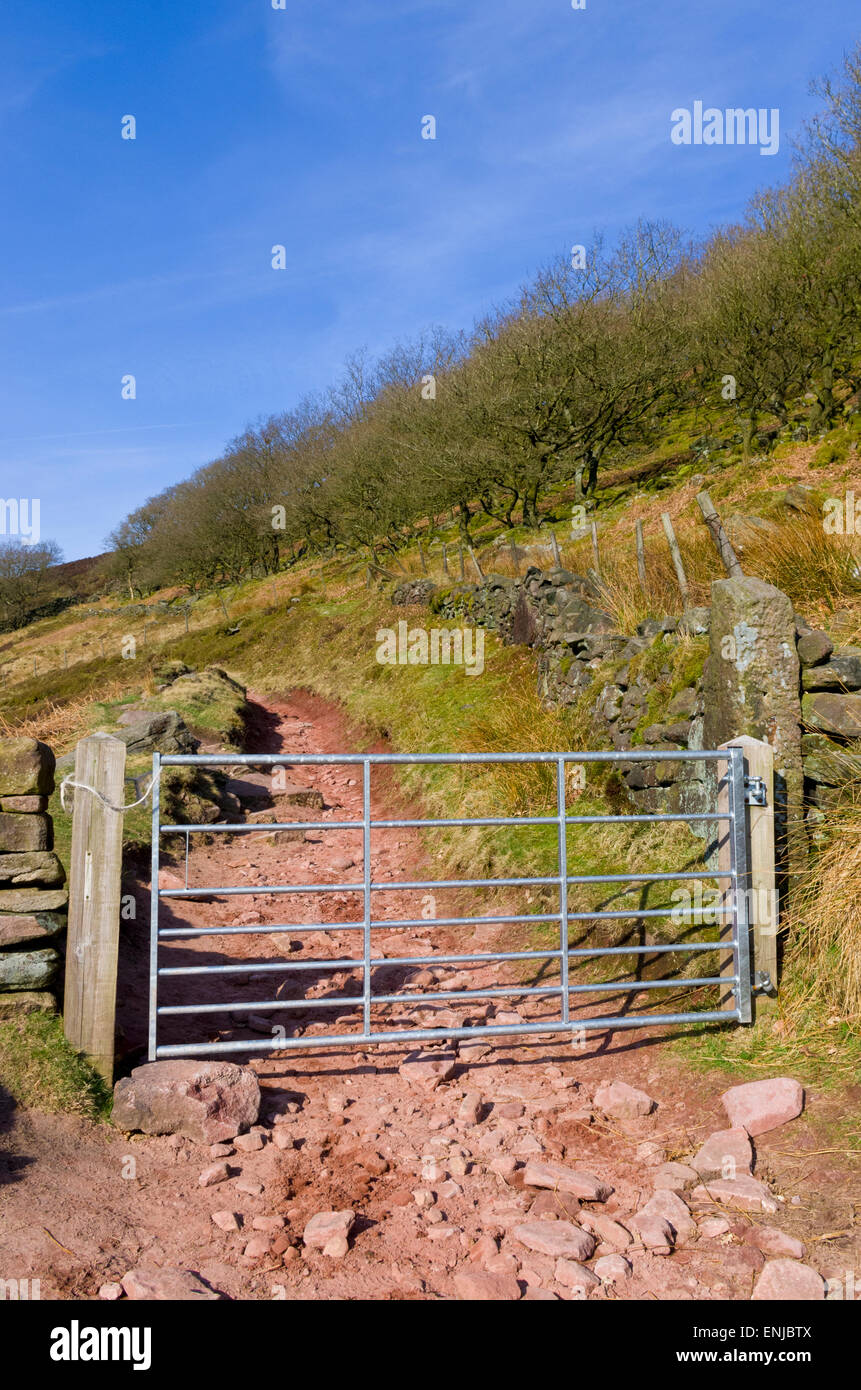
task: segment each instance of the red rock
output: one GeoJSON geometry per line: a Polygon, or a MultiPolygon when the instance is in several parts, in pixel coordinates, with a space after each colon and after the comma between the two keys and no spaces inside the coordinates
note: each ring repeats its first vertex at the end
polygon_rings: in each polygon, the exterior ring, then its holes
{"type": "Polygon", "coordinates": [[[122,1286],[128,1298],[135,1301],[214,1301],[220,1298],[220,1294],[208,1287],[194,1271],[165,1267],[153,1270],[133,1269],[122,1278],[122,1286]]]}
{"type": "Polygon", "coordinates": [[[733,1128],[743,1127],[754,1137],[787,1123],[802,1113],[804,1102],[804,1090],[798,1082],[789,1078],[775,1078],[746,1083],[731,1088],[722,1095],[721,1100],[733,1128]]]}
{"type": "Polygon", "coordinates": [[[768,1262],[762,1272],[751,1296],[752,1301],[821,1301],[825,1299],[826,1285],[822,1277],[809,1266],[790,1259],[776,1259],[768,1262]]]}
{"type": "Polygon", "coordinates": [[[332,1242],[346,1241],[355,1219],[354,1211],[350,1210],[326,1211],[315,1214],[306,1225],[303,1234],[303,1241],[306,1247],[322,1249],[326,1252],[326,1247],[332,1242]]]}
{"type": "Polygon", "coordinates": [[[590,1289],[599,1285],[602,1280],[584,1265],[572,1260],[562,1258],[556,1261],[555,1270],[555,1280],[564,1287],[588,1293],[590,1289]]]}
{"type": "Polygon", "coordinates": [[[582,1200],[603,1202],[612,1194],[613,1188],[599,1180],[594,1175],[573,1169],[558,1163],[530,1159],[525,1166],[523,1180],[526,1185],[554,1190],[570,1194],[582,1200]]]}
{"type": "Polygon", "coordinates": [[[232,1232],[240,1229],[240,1223],[237,1214],[229,1210],[220,1210],[211,1214],[211,1221],[221,1230],[227,1232],[232,1232]]]}
{"type": "Polygon", "coordinates": [[[656,1213],[644,1212],[635,1215],[630,1222],[631,1228],[635,1231],[644,1247],[655,1253],[671,1253],[674,1241],[674,1232],[668,1221],[656,1213]]]}
{"type": "Polygon", "coordinates": [[[456,1067],[457,1059],[454,1053],[438,1052],[440,1053],[414,1053],[409,1055],[399,1067],[399,1074],[411,1084],[416,1084],[428,1089],[432,1089],[453,1076],[456,1067]]]}
{"type": "Polygon", "coordinates": [[[624,1251],[632,1242],[633,1238],[630,1232],[624,1226],[607,1215],[589,1210],[582,1213],[580,1220],[584,1227],[597,1236],[601,1243],[606,1246],[612,1251],[624,1251]]]}
{"type": "Polygon", "coordinates": [[[106,1301],[115,1301],[121,1298],[123,1294],[123,1288],[122,1284],[115,1282],[111,1282],[101,1285],[98,1292],[99,1298],[106,1301]]]}
{"type": "Polygon", "coordinates": [[[582,1261],[589,1259],[595,1248],[595,1239],[580,1227],[568,1222],[538,1220],[513,1227],[513,1235],[517,1240],[528,1248],[543,1254],[582,1261]]]}
{"type": "Polygon", "coordinates": [[[691,1161],[691,1166],[704,1177],[716,1176],[727,1177],[744,1173],[751,1174],[753,1167],[753,1151],[748,1131],[742,1127],[712,1132],[691,1161]]]}
{"type": "Polygon", "coordinates": [[[594,1106],[613,1118],[630,1120],[647,1115],[655,1108],[656,1102],[644,1092],[620,1081],[603,1084],[596,1092],[593,1101],[594,1106]]]}
{"type": "Polygon", "coordinates": [[[456,1272],[453,1278],[454,1287],[459,1298],[464,1301],[518,1301],[522,1294],[517,1280],[512,1274],[496,1273],[472,1269],[461,1269],[456,1272]]]}
{"type": "Polygon", "coordinates": [[[767,1255],[774,1257],[785,1257],[797,1260],[804,1260],[805,1248],[802,1242],[776,1228],[752,1225],[746,1230],[743,1239],[767,1255]]]}
{"type": "Polygon", "coordinates": [[[200,1174],[198,1178],[199,1185],[203,1187],[208,1187],[224,1181],[229,1178],[229,1169],[227,1164],[223,1162],[219,1162],[211,1165],[204,1169],[200,1174]]]}
{"type": "Polygon", "coordinates": [[[270,1237],[265,1234],[258,1234],[251,1239],[246,1246],[243,1253],[245,1259],[252,1260],[260,1259],[269,1254],[270,1248],[270,1237]]]}
{"type": "Polygon", "coordinates": [[[748,1175],[742,1174],[733,1179],[716,1178],[693,1190],[691,1197],[693,1201],[701,1203],[713,1201],[745,1211],[761,1211],[772,1214],[778,1210],[778,1204],[765,1184],[748,1175]]]}
{"type": "Polygon", "coordinates": [[[236,1149],[246,1153],[254,1152],[258,1151],[264,1147],[264,1140],[262,1135],[258,1132],[238,1135],[233,1141],[236,1149]]]}
{"type": "Polygon", "coordinates": [[[632,1267],[628,1260],[618,1253],[613,1253],[596,1259],[593,1269],[595,1273],[603,1282],[615,1284],[631,1277],[632,1267]]]}
{"type": "Polygon", "coordinates": [[[214,1061],[210,1062],[172,1060],[145,1064],[133,1070],[130,1077],[121,1079],[114,1088],[113,1123],[118,1129],[153,1134],[180,1134],[194,1141],[209,1144],[232,1139],[257,1120],[260,1106],[260,1093],[257,1078],[252,1070],[228,1062],[214,1061]]]}
{"type": "Polygon", "coordinates": [[[697,1227],[686,1202],[674,1190],[658,1190],[631,1221],[632,1227],[639,1218],[645,1216],[650,1217],[657,1216],[668,1223],[672,1231],[674,1244],[683,1245],[696,1234],[697,1227]]]}
{"type": "Polygon", "coordinates": [[[653,1186],[657,1189],[663,1189],[675,1191],[681,1191],[698,1180],[698,1172],[694,1169],[685,1164],[674,1162],[667,1162],[657,1168],[652,1176],[653,1186]]]}

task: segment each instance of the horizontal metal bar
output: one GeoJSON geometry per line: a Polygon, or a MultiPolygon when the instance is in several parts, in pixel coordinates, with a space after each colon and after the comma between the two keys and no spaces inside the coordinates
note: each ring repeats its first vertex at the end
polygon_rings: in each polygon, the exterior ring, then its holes
{"type": "Polygon", "coordinates": [[[742,1013],[737,1009],[722,1011],[707,1011],[665,1014],[644,1014],[640,1016],[610,1016],[570,1021],[552,1020],[537,1024],[424,1029],[405,1028],[383,1032],[360,1032],[292,1038],[268,1038],[162,1045],[155,1050],[158,1059],[174,1057],[198,1057],[202,1054],[236,1054],[262,1051],[313,1050],[320,1047],[340,1047],[351,1048],[378,1043],[393,1044],[411,1048],[415,1043],[478,1037],[509,1037],[513,1034],[576,1034],[582,1031],[605,1031],[655,1026],[738,1022],[742,1013]]]}
{"type": "MultiPolygon", "coordinates": [[[[327,958],[299,961],[286,958],[275,962],[251,962],[243,965],[164,967],[159,969],[159,976],[222,974],[282,973],[288,971],[364,969],[364,958],[345,958],[334,960],[327,958]]],[[[558,948],[545,951],[480,952],[446,955],[440,954],[410,957],[375,957],[370,960],[371,967],[418,966],[475,962],[486,965],[512,961],[561,959],[562,951],[558,948]]],[[[725,943],[698,942],[681,944],[654,944],[596,948],[569,948],[567,955],[584,958],[706,951],[715,952],[727,949],[725,943]]],[[[421,996],[428,998],[443,997],[434,991],[421,996]]],[[[455,992],[457,997],[467,997],[461,992],[455,992]]]]}
{"type": "Polygon", "coordinates": [[[223,1012],[252,1012],[286,1010],[304,1010],[350,1006],[361,1006],[361,996],[303,998],[296,1000],[245,1001],[236,1001],[220,1003],[203,1003],[187,1005],[161,1005],[158,1009],[159,1015],[213,1014],[223,1012]]]}
{"type": "Polygon", "coordinates": [[[269,833],[282,830],[298,830],[361,829],[362,822],[349,821],[303,822],[259,822],[227,823],[223,822],[207,825],[195,823],[185,824],[161,824],[160,829],[161,833],[211,831],[237,833],[258,831],[269,833]]]}
{"type": "MultiPolygon", "coordinates": [[[[508,987],[489,987],[483,989],[410,994],[371,994],[371,1005],[420,1003],[426,1006],[441,1001],[466,1001],[489,998],[521,999],[530,996],[557,996],[563,993],[562,985],[531,987],[512,986],[508,987]]],[[[334,1007],[350,1004],[358,1007],[363,1002],[359,996],[348,997],[303,999],[295,1000],[241,1001],[229,1003],[213,1003],[158,1007],[159,1014],[177,1014],[273,1011],[281,1009],[313,1009],[319,1007],[334,1007]]],[[[692,979],[633,981],[620,980],[568,986],[568,993],[621,992],[632,994],[662,988],[698,988],[708,985],[737,983],[737,975],[692,979]]]]}
{"type": "MultiPolygon", "coordinates": [[[[553,816],[512,816],[505,817],[399,819],[401,820],[371,820],[370,825],[371,830],[398,828],[481,827],[557,825],[558,819],[553,816]]],[[[180,824],[164,824],[160,826],[161,833],[216,832],[240,833],[257,831],[267,833],[283,830],[323,831],[333,829],[364,829],[361,821],[319,822],[180,824]]],[[[567,815],[565,821],[567,825],[605,823],[610,824],[667,822],[722,821],[731,819],[730,813],[717,811],[706,813],[640,813],[609,815],[567,815]]]]}
{"type": "Polygon", "coordinates": [[[560,758],[567,762],[713,761],[729,761],[728,749],[706,750],[637,750],[611,751],[504,753],[459,753],[443,754],[423,753],[309,754],[282,753],[276,754],[162,754],[161,766],[229,766],[258,767],[284,765],[289,766],[314,766],[361,765],[366,762],[372,765],[448,765],[534,763],[556,763],[560,758]]]}
{"type": "MultiPolygon", "coordinates": [[[[158,889],[159,898],[185,898],[205,896],[230,896],[264,894],[362,892],[365,886],[360,882],[319,884],[236,886],[193,886],[187,889],[158,889]]],[[[441,890],[468,887],[521,887],[544,886],[558,883],[558,878],[542,876],[525,878],[499,878],[415,881],[375,881],[370,884],[371,892],[401,890],[441,890]]],[[[591,883],[621,883],[670,882],[690,880],[732,879],[734,875],[733,871],[705,870],[651,873],[628,873],[601,875],[569,875],[566,880],[569,885],[581,885],[591,883]]]]}
{"type": "Polygon", "coordinates": [[[338,922],[327,924],[259,924],[235,926],[223,926],[200,928],[190,927],[164,928],[159,931],[159,938],[170,938],[242,935],[275,935],[287,933],[363,930],[363,924],[355,922],[338,922]]]}

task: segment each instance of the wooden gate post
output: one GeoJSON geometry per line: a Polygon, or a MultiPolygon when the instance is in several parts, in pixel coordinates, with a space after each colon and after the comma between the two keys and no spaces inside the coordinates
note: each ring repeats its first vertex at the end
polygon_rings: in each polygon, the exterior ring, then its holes
{"type": "MultiPolygon", "coordinates": [[[[760,780],[764,786],[765,804],[748,803],[746,807],[748,832],[748,881],[739,887],[748,894],[748,915],[751,926],[752,972],[767,972],[775,991],[777,987],[777,937],[779,922],[776,886],[774,817],[774,749],[768,742],[742,734],[719,747],[740,746],[744,749],[745,775],[760,780]]],[[[719,834],[719,869],[728,870],[730,866],[730,830],[728,822],[722,822],[719,834]]],[[[757,1012],[767,1013],[772,1002],[766,994],[754,995],[754,1018],[757,1012]]],[[[719,793],[718,810],[727,811],[729,806],[728,789],[724,780],[719,793]]],[[[731,959],[722,954],[720,974],[732,973],[731,959]]],[[[721,923],[721,940],[731,938],[731,923],[721,923]]],[[[727,991],[720,1004],[720,1008],[731,1008],[734,1004],[727,991]]]]}
{"type": "MultiPolygon", "coordinates": [[[[74,1049],[84,1053],[110,1084],[113,1080],[116,984],[121,888],[123,813],[108,808],[91,791],[74,789],[68,929],[64,1005],[64,1033],[74,1049]]],[[[110,735],[96,734],[77,743],[74,782],[94,788],[114,806],[123,806],[126,744],[110,735]]]]}

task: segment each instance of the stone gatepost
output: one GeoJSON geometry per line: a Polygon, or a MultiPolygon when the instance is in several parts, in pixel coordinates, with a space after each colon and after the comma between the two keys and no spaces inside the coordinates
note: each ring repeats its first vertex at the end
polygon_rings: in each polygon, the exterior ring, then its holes
{"type": "Polygon", "coordinates": [[[704,747],[713,748],[744,734],[770,743],[775,753],[775,835],[777,860],[781,876],[797,874],[805,867],[807,845],[803,816],[803,781],[801,743],[800,669],[796,646],[795,618],[791,601],[782,591],[755,577],[715,581],[711,587],[710,653],[704,675],[704,747]]]}

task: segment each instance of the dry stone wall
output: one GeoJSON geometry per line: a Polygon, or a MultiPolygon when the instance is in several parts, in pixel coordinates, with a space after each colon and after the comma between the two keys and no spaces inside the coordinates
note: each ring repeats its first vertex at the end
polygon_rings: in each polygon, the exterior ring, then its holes
{"type": "MultiPolygon", "coordinates": [[[[505,643],[526,644],[536,651],[539,692],[549,704],[572,705],[586,696],[598,746],[633,752],[640,746],[656,750],[712,747],[745,733],[767,741],[775,747],[780,811],[786,826],[805,827],[815,842],[844,784],[861,776],[861,648],[848,646],[836,652],[827,634],[810,628],[782,592],[754,577],[714,582],[710,607],[691,607],[680,615],[642,622],[634,633],[620,633],[603,605],[597,580],[557,568],[544,571],[532,566],[520,580],[490,574],[482,584],[459,583],[440,588],[429,577],[397,584],[391,599],[398,605],[426,604],[443,619],[478,625],[496,631],[505,643]],[[708,656],[700,668],[678,678],[672,651],[682,637],[708,639],[708,656]],[[671,693],[663,708],[656,709],[655,688],[669,682],[671,693]],[[651,650],[648,662],[635,660],[651,650]]],[[[630,800],[641,810],[702,811],[714,804],[714,788],[704,765],[632,761],[619,768],[630,800]]],[[[792,835],[783,827],[788,851],[792,835]]]]}
{"type": "Polygon", "coordinates": [[[0,740],[0,1021],[38,1009],[54,1009],[55,999],[52,991],[61,963],[60,947],[66,929],[68,900],[64,869],[53,849],[53,824],[47,810],[49,797],[54,788],[55,759],[50,747],[31,738],[0,740]]]}

